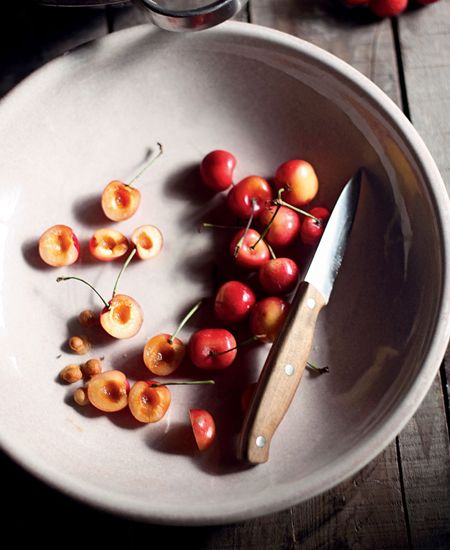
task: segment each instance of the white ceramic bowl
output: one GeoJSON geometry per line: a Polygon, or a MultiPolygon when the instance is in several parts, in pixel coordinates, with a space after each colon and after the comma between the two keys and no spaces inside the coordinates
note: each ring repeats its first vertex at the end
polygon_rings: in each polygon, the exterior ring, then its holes
{"type": "MultiPolygon", "coordinates": [[[[231,23],[207,32],[178,37],[144,26],[116,33],[79,49],[45,66],[17,87],[0,105],[0,266],[1,418],[0,441],[6,452],[40,478],[72,496],[111,511],[156,522],[180,524],[211,524],[235,521],[275,511],[322,492],[357,471],[383,449],[403,427],[426,394],[444,354],[449,334],[449,201],[442,181],[428,150],[404,116],[375,85],[340,60],[311,45],[284,34],[244,24],[231,23]],[[107,416],[72,406],[71,388],[57,383],[58,370],[74,360],[63,344],[78,328],[74,319],[81,309],[98,303],[85,286],[75,283],[55,284],[56,275],[72,273],[90,279],[107,295],[118,268],[86,260],[70,269],[45,269],[36,254],[36,240],[43,230],[56,223],[71,224],[84,244],[95,228],[107,224],[99,214],[98,195],[109,180],[130,178],[156,140],[165,144],[165,155],[142,180],[143,205],[134,218],[116,226],[125,233],[146,222],[158,225],[165,235],[164,253],[151,262],[132,265],[122,280],[121,291],[132,293],[145,310],[145,326],[133,341],[104,342],[95,348],[95,355],[105,355],[105,368],[122,368],[134,379],[147,376],[140,356],[146,339],[157,332],[173,330],[176,320],[198,297],[210,293],[214,234],[196,232],[196,223],[218,217],[220,198],[210,201],[200,189],[195,169],[203,155],[216,147],[232,150],[238,158],[237,178],[253,173],[270,176],[284,159],[305,158],[315,165],[321,183],[320,202],[332,206],[342,186],[358,167],[364,164],[372,175],[364,187],[351,241],[330,302],[321,315],[311,360],[330,367],[330,374],[317,378],[306,374],[291,408],[272,442],[270,463],[250,469],[233,462],[234,444],[240,426],[239,393],[249,381],[255,380],[268,348],[243,352],[238,363],[216,376],[216,387],[174,389],[171,411],[160,424],[139,426],[124,413],[107,416]],[[217,445],[202,456],[194,452],[187,415],[188,407],[207,407],[215,414],[219,433],[217,445]]],[[[182,332],[186,339],[199,321],[182,332]]]]}

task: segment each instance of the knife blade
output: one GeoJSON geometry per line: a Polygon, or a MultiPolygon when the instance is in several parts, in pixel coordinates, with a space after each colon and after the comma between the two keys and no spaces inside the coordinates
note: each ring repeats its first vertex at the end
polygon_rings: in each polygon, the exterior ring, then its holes
{"type": "Polygon", "coordinates": [[[346,184],[338,198],[313,258],[303,280],[296,291],[288,316],[277,339],[273,344],[264,365],[252,400],[245,418],[240,438],[238,454],[241,459],[253,464],[263,463],[268,460],[271,440],[277,428],[284,417],[294,396],[304,371],[313,340],[316,322],[320,311],[328,303],[336,277],[342,262],[355,215],[359,198],[362,174],[361,168],[346,184]]]}

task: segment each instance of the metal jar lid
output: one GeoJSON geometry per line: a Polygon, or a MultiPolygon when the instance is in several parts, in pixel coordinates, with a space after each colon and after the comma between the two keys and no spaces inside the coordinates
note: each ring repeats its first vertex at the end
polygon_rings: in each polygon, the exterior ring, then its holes
{"type": "Polygon", "coordinates": [[[168,1],[160,2],[153,0],[134,0],[147,14],[150,19],[159,27],[166,30],[178,32],[183,31],[195,31],[205,29],[219,24],[233,17],[247,2],[247,0],[217,0],[213,2],[197,2],[202,6],[185,9],[173,9],[168,1]]]}

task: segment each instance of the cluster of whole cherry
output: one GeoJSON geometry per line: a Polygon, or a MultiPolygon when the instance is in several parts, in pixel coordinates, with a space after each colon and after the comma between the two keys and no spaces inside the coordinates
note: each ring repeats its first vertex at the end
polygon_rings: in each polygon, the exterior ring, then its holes
{"type": "MultiPolygon", "coordinates": [[[[230,188],[226,199],[229,209],[241,222],[229,245],[230,255],[237,268],[246,272],[257,270],[259,286],[267,296],[257,301],[255,293],[249,285],[239,280],[230,280],[221,285],[214,299],[214,311],[218,320],[226,326],[240,323],[249,317],[252,336],[248,341],[274,342],[286,317],[289,306],[286,296],[297,286],[299,272],[296,262],[290,257],[275,257],[275,251],[284,250],[299,237],[305,245],[315,245],[320,239],[330,212],[324,207],[315,207],[307,211],[302,209],[316,197],[319,185],[314,168],[306,160],[291,160],[282,164],[276,171],[272,187],[267,180],[259,176],[249,176],[234,185],[233,176],[236,158],[227,151],[215,150],[204,157],[200,165],[201,180],[210,189],[220,193],[230,188]],[[257,224],[258,230],[251,226],[257,224]]],[[[145,225],[134,231],[129,241],[120,231],[108,228],[97,229],[89,242],[89,251],[96,260],[109,261],[126,258],[117,276],[110,301],[105,300],[93,286],[82,278],[74,276],[58,277],[57,281],[76,280],[89,286],[103,302],[103,308],[99,314],[89,310],[80,312],[79,321],[84,328],[98,326],[115,339],[130,338],[137,334],[143,324],[143,310],[131,296],[115,292],[122,274],[134,256],[145,260],[156,256],[163,247],[163,237],[157,226],[145,225]]],[[[82,365],[69,364],[60,373],[61,379],[71,384],[85,378],[86,384],[74,391],[74,401],[80,405],[90,404],[104,412],[115,412],[127,407],[139,422],[154,423],[163,418],[171,403],[170,385],[199,384],[214,384],[213,380],[197,380],[161,382],[154,380],[139,380],[131,388],[125,374],[119,370],[102,371],[100,360],[91,359],[82,365]]],[[[193,364],[200,369],[221,370],[231,365],[236,358],[238,345],[232,333],[224,328],[204,328],[193,333],[187,346],[178,336],[179,332],[203,304],[202,300],[191,308],[174,332],[157,334],[148,340],[143,349],[143,362],[152,374],[162,377],[172,374],[182,363],[187,351],[193,364]]],[[[79,241],[72,229],[65,225],[55,225],[43,233],[39,240],[39,254],[44,262],[55,267],[71,265],[78,260],[80,253],[79,241]]],[[[136,212],[140,203],[140,192],[132,185],[142,171],[128,183],[114,181],[108,184],[102,194],[101,203],[104,214],[112,221],[126,220],[136,212]]],[[[191,409],[188,413],[199,450],[207,449],[215,439],[215,421],[206,409],[191,409]]],[[[72,336],[68,344],[75,353],[84,354],[90,350],[90,343],[85,336],[72,336]]],[[[247,406],[255,385],[251,385],[242,397],[243,409],[247,406]]],[[[143,169],[148,168],[163,151],[160,145],[160,152],[143,169]]],[[[216,227],[205,222],[204,227],[216,227]]]]}
{"type": "Polygon", "coordinates": [[[195,366],[206,369],[222,369],[228,367],[235,359],[238,347],[248,342],[257,341],[268,343],[274,342],[288,314],[289,306],[287,296],[298,284],[299,272],[297,264],[288,252],[290,244],[297,250],[299,240],[309,247],[316,245],[320,239],[329,216],[328,209],[317,205],[308,211],[304,209],[316,197],[319,187],[318,178],[312,165],[304,160],[290,160],[280,165],[275,173],[272,184],[261,176],[249,175],[234,185],[233,175],[236,164],[236,158],[228,151],[216,150],[208,154],[202,161],[200,167],[201,178],[205,185],[216,192],[228,191],[226,202],[230,215],[238,219],[242,225],[237,227],[204,223],[202,227],[234,230],[234,234],[229,242],[229,254],[239,272],[237,279],[247,279],[246,274],[250,273],[256,282],[247,284],[239,280],[228,280],[219,287],[214,300],[214,312],[218,321],[225,326],[236,325],[248,319],[252,337],[239,344],[229,330],[222,328],[208,328],[199,330],[192,335],[189,344],[190,359],[195,366]],[[281,252],[284,256],[277,257],[274,251],[281,252]]]}
{"type": "MultiPolygon", "coordinates": [[[[342,0],[343,4],[349,7],[368,7],[373,13],[379,17],[393,17],[399,15],[407,9],[410,0],[342,0]]],[[[415,0],[416,3],[420,5],[427,5],[435,2],[439,0],[415,0]]]]}

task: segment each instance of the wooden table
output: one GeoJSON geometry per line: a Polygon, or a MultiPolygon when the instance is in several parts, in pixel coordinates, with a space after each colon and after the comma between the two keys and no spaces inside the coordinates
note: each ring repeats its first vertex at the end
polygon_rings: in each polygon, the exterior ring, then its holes
{"type": "MultiPolygon", "coordinates": [[[[141,543],[204,549],[240,548],[244,549],[313,548],[397,549],[406,548],[450,548],[450,495],[449,402],[447,382],[450,376],[450,355],[448,355],[422,405],[403,431],[379,456],[350,480],[315,498],[285,511],[260,519],[223,527],[181,528],[151,526],[117,518],[82,505],[46,487],[23,471],[8,458],[1,454],[2,489],[4,537],[13,535],[17,547],[22,538],[31,536],[34,541],[87,544],[113,545],[141,543]],[[61,539],[55,537],[61,527],[65,532],[61,539]]],[[[369,77],[401,107],[423,137],[436,161],[445,181],[450,185],[450,0],[442,0],[426,8],[410,10],[397,19],[377,20],[364,10],[346,10],[335,0],[251,0],[238,19],[279,29],[310,41],[339,56],[369,77]]],[[[29,73],[50,59],[85,41],[142,22],[141,14],[133,7],[65,9],[39,7],[32,2],[2,2],[0,25],[0,95],[4,94],[29,73]]]]}

